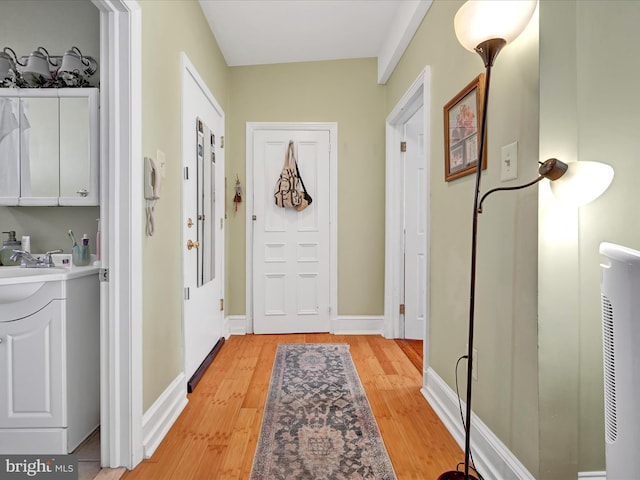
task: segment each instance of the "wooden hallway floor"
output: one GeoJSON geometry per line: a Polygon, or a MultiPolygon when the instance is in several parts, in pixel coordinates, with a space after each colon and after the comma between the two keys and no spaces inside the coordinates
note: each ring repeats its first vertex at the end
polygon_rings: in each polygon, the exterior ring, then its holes
{"type": "Polygon", "coordinates": [[[423,370],[423,340],[397,339],[395,341],[419,372],[422,374],[423,370]]]}
{"type": "Polygon", "coordinates": [[[435,479],[443,472],[454,469],[465,456],[420,392],[422,375],[397,342],[378,336],[344,336],[325,334],[297,334],[293,335],[257,335],[233,336],[227,341],[193,393],[189,395],[189,403],[153,455],[123,476],[124,480],[189,480],[248,479],[260,430],[263,408],[266,398],[278,343],[348,343],[353,360],[378,424],[398,480],[415,480],[435,479]]]}

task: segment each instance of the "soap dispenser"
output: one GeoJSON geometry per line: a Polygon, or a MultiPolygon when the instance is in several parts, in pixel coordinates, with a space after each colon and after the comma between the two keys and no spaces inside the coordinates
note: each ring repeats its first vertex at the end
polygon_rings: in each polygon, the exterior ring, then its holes
{"type": "Polygon", "coordinates": [[[1,232],[8,235],[8,239],[3,241],[3,245],[0,251],[0,264],[4,266],[13,266],[20,265],[20,260],[14,261],[10,258],[13,254],[13,250],[21,250],[21,242],[16,240],[16,232],[14,231],[1,232]]]}

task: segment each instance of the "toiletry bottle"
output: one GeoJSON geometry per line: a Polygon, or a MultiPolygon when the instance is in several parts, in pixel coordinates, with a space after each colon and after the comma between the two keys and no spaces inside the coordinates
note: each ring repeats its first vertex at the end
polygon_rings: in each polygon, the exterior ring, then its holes
{"type": "Polygon", "coordinates": [[[83,234],[82,241],[82,245],[80,246],[81,264],[84,266],[89,265],[91,254],[90,256],[89,238],[87,234],[83,234]]]}
{"type": "Polygon", "coordinates": [[[1,232],[8,235],[8,239],[3,241],[3,245],[0,251],[0,264],[4,266],[13,266],[20,265],[20,260],[14,261],[9,258],[13,255],[13,250],[21,250],[21,242],[16,240],[16,231],[8,231],[6,232],[1,232]]]}
{"type": "Polygon", "coordinates": [[[21,240],[21,249],[26,252],[30,253],[31,251],[30,240],[30,236],[23,235],[21,240]]]}

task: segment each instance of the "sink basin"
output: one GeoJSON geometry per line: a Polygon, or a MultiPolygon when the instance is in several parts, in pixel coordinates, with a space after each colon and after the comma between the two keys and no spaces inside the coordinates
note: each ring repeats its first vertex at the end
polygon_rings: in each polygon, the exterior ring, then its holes
{"type": "Polygon", "coordinates": [[[21,301],[33,295],[50,282],[63,282],[74,278],[83,277],[89,275],[94,275],[98,273],[99,267],[95,266],[78,267],[74,266],[59,266],[44,268],[25,268],[17,266],[0,267],[0,306],[21,301]]]}
{"type": "Polygon", "coordinates": [[[46,275],[56,274],[63,273],[70,269],[63,267],[37,268],[24,268],[15,266],[17,267],[0,267],[0,279],[46,275]]]}

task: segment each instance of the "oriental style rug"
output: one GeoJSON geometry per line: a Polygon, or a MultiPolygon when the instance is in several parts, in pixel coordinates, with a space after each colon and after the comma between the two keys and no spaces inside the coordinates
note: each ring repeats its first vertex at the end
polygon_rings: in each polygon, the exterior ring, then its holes
{"type": "Polygon", "coordinates": [[[302,479],[351,480],[361,479],[392,480],[396,478],[372,411],[352,361],[347,344],[280,344],[277,351],[250,480],[302,479]]]}

